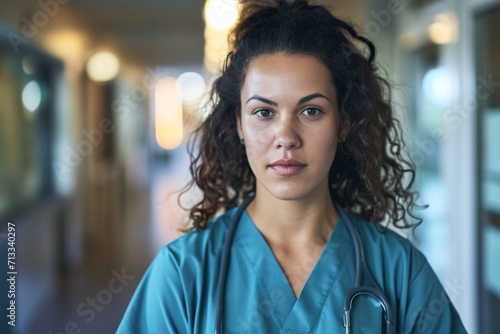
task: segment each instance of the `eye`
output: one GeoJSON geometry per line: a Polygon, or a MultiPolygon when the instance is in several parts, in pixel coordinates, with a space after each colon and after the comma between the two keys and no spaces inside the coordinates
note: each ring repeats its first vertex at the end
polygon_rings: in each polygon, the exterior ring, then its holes
{"type": "Polygon", "coordinates": [[[267,118],[273,115],[273,112],[271,110],[267,109],[259,109],[255,111],[254,110],[254,114],[261,118],[267,118]]]}
{"type": "Polygon", "coordinates": [[[302,115],[303,114],[309,117],[315,117],[319,116],[322,112],[320,109],[313,107],[308,107],[302,111],[302,115]]]}

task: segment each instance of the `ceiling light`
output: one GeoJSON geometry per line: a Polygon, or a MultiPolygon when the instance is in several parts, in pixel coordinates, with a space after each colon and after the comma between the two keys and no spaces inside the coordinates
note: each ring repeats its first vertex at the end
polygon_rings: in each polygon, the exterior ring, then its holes
{"type": "Polygon", "coordinates": [[[207,26],[208,26],[216,30],[222,30],[229,29],[237,20],[239,11],[237,1],[233,0],[207,0],[205,4],[204,11],[204,15],[207,26]]]}
{"type": "Polygon", "coordinates": [[[457,39],[457,27],[456,20],[454,15],[450,13],[444,13],[436,16],[433,22],[429,25],[427,30],[429,37],[433,43],[438,44],[447,44],[453,42],[457,39]]]}
{"type": "Polygon", "coordinates": [[[99,51],[91,56],[87,63],[86,69],[89,77],[92,81],[103,82],[110,81],[116,77],[119,71],[120,67],[119,59],[114,53],[107,51],[99,51]]]}

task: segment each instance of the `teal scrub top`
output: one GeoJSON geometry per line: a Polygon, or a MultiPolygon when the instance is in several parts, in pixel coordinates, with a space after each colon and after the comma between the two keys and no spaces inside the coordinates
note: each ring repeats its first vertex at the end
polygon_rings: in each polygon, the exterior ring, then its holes
{"type": "MultiPolygon", "coordinates": [[[[313,269],[298,298],[294,294],[276,258],[248,214],[244,212],[235,233],[231,249],[225,292],[225,302],[223,312],[223,333],[229,334],[244,333],[280,333],[284,334],[319,333],[340,333],[345,331],[343,324],[343,306],[345,294],[354,287],[356,271],[354,245],[345,221],[340,218],[319,258],[311,260],[308,270],[313,269]]],[[[147,270],[138,286],[116,333],[213,333],[215,326],[220,265],[225,237],[231,220],[238,209],[234,208],[210,222],[205,230],[190,232],[162,248],[147,270]]],[[[374,225],[361,218],[348,214],[361,237],[367,264],[374,279],[388,299],[394,313],[395,333],[466,333],[459,316],[435,274],[422,254],[407,240],[390,231],[379,232],[374,225]]],[[[353,304],[352,323],[352,333],[382,333],[382,314],[378,303],[369,297],[358,297],[353,304]]]]}

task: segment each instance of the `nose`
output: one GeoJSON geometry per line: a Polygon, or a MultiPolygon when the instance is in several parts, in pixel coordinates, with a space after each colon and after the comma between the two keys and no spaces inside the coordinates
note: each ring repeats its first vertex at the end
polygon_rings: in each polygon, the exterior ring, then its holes
{"type": "Polygon", "coordinates": [[[276,148],[283,148],[286,150],[292,150],[297,148],[301,146],[301,140],[294,123],[294,120],[290,117],[278,123],[275,132],[275,144],[276,148]]]}

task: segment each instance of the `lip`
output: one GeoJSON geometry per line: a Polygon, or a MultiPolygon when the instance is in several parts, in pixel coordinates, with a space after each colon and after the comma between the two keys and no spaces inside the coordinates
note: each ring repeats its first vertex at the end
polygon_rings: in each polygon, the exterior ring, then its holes
{"type": "Polygon", "coordinates": [[[307,165],[307,164],[301,162],[296,160],[291,159],[287,160],[283,159],[281,159],[274,162],[269,165],[269,168],[279,175],[284,176],[292,176],[300,173],[307,165]]]}

